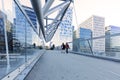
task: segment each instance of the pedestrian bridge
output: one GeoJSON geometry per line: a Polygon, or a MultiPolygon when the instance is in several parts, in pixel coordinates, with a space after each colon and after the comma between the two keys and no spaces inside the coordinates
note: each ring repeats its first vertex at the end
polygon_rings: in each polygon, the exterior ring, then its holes
{"type": "MultiPolygon", "coordinates": [[[[5,2],[8,0],[1,0],[2,2],[2,9],[4,9],[0,11],[0,21],[1,31],[0,35],[3,37],[0,37],[0,80],[120,80],[120,52],[119,45],[115,44],[114,48],[109,46],[111,45],[110,38],[112,38],[116,40],[112,42],[114,42],[118,41],[120,34],[120,33],[111,34],[107,36],[103,35],[104,36],[92,37],[87,39],[85,38],[86,37],[82,38],[73,39],[73,42],[67,41],[65,41],[73,44],[71,49],[73,49],[73,51],[69,51],[68,55],[65,53],[61,53],[61,50],[58,50],[60,46],[56,46],[56,50],[44,50],[49,48],[44,47],[46,42],[50,42],[61,23],[64,16],[72,2],[73,6],[74,6],[74,0],[28,0],[28,2],[31,2],[31,7],[25,6],[19,2],[23,0],[9,0],[14,6],[13,13],[15,14],[11,21],[10,22],[6,19],[12,16],[8,15],[7,15],[5,10],[7,10],[10,8],[6,8],[4,4],[8,3],[10,2],[5,2]],[[96,42],[100,40],[108,40],[104,43],[106,43],[106,48],[104,45],[103,49],[99,50],[94,50],[92,44],[93,40],[94,41],[96,42]],[[51,13],[57,12],[56,15],[55,15],[51,13]],[[56,4],[56,1],[59,1],[59,4],[56,4]],[[56,5],[54,7],[54,1],[56,5]],[[72,52],[75,51],[77,52],[72,52]]],[[[66,21],[68,22],[72,21],[72,17],[68,17],[70,21],[66,21]]],[[[102,48],[101,45],[97,48],[102,48]]],[[[12,4],[11,6],[7,6],[9,7],[13,6],[12,4]]],[[[73,29],[72,27],[71,25],[71,29],[73,29]]],[[[98,44],[97,42],[96,45],[98,44]]]]}
{"type": "Polygon", "coordinates": [[[47,50],[43,53],[42,54],[44,55],[41,55],[29,72],[25,75],[27,76],[22,76],[22,74],[18,74],[18,75],[15,80],[23,80],[21,79],[28,80],[119,80],[120,78],[120,63],[108,60],[92,57],[88,56],[80,55],[72,53],[64,54],[66,53],[61,53],[61,51],[59,50],[47,50]]]}
{"type": "Polygon", "coordinates": [[[25,80],[119,80],[120,78],[120,70],[119,72],[120,66],[119,68],[120,64],[119,63],[106,60],[100,59],[89,57],[84,56],[80,55],[72,54],[71,53],[67,54],[61,53],[61,51],[47,51],[44,54],[38,61],[33,68],[26,77],[25,80]]]}

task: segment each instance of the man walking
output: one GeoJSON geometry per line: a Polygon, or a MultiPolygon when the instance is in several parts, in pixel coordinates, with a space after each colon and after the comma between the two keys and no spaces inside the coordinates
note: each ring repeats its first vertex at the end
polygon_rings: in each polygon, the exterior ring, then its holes
{"type": "Polygon", "coordinates": [[[62,49],[61,54],[62,52],[65,53],[64,49],[65,51],[65,45],[66,44],[62,43],[61,48],[62,49]]]}

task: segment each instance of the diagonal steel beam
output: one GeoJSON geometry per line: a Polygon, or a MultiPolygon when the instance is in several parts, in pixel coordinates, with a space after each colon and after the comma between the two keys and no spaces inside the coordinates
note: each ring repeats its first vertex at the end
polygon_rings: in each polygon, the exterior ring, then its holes
{"type": "Polygon", "coordinates": [[[70,3],[70,1],[65,1],[67,2],[64,2],[56,6],[49,10],[47,10],[49,11],[45,13],[44,16],[45,17],[49,15],[58,10],[59,10],[70,3]]]}
{"type": "Polygon", "coordinates": [[[30,18],[29,18],[24,10],[18,0],[14,0],[14,1],[21,11],[26,18],[26,19],[30,24],[32,28],[36,33],[38,35],[39,34],[31,21],[30,18]]]}
{"type": "MultiPolygon", "coordinates": [[[[39,38],[40,36],[41,31],[45,41],[47,42],[51,40],[54,35],[54,34],[56,31],[59,25],[63,18],[63,17],[65,14],[67,10],[70,5],[70,2],[71,4],[72,0],[63,0],[64,2],[50,9],[50,8],[55,0],[46,0],[46,2],[43,8],[42,9],[42,5],[41,7],[42,3],[41,0],[31,0],[31,3],[32,5],[38,20],[39,26],[39,38]],[[56,17],[51,19],[53,22],[48,25],[45,25],[49,27],[45,27],[44,25],[44,21],[45,19],[48,20],[49,20],[48,16],[54,12],[57,11],[58,9],[58,13],[56,17]]],[[[25,16],[28,21],[29,23],[30,21],[30,23],[34,30],[35,30],[33,25],[25,12],[17,1],[18,0],[14,0],[18,5],[22,12],[25,16]]]]}
{"type": "Polygon", "coordinates": [[[32,5],[35,12],[40,26],[39,31],[40,34],[40,31],[42,31],[42,33],[45,40],[45,35],[44,24],[43,17],[43,13],[41,5],[41,1],[39,0],[31,0],[32,5]],[[41,29],[41,30],[40,30],[40,29],[41,29]]]}
{"type": "Polygon", "coordinates": [[[53,4],[54,0],[49,0],[47,1],[46,2],[46,3],[43,8],[43,14],[46,14],[51,6],[53,4]]]}
{"type": "Polygon", "coordinates": [[[54,20],[49,30],[46,31],[46,34],[48,34],[46,38],[46,41],[50,41],[54,35],[54,34],[56,31],[59,25],[63,18],[63,17],[65,14],[70,4],[70,1],[69,4],[64,6],[61,10],[57,16],[54,20]],[[55,21],[58,20],[59,18],[59,20],[55,25],[55,21]],[[55,27],[52,27],[53,26],[55,27]]]}

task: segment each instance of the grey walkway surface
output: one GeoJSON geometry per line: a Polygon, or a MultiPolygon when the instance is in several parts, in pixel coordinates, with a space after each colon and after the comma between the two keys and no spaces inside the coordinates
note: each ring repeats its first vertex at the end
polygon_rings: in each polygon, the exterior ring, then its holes
{"type": "Polygon", "coordinates": [[[38,61],[26,78],[25,80],[120,80],[120,63],[104,60],[88,57],[79,55],[71,54],[64,54],[59,51],[47,51],[38,61]]]}

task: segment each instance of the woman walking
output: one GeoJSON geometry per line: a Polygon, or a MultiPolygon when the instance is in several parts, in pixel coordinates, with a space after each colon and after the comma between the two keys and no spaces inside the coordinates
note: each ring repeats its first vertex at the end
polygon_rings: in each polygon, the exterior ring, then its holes
{"type": "Polygon", "coordinates": [[[67,54],[68,52],[69,46],[67,42],[65,46],[66,52],[67,54]]]}

